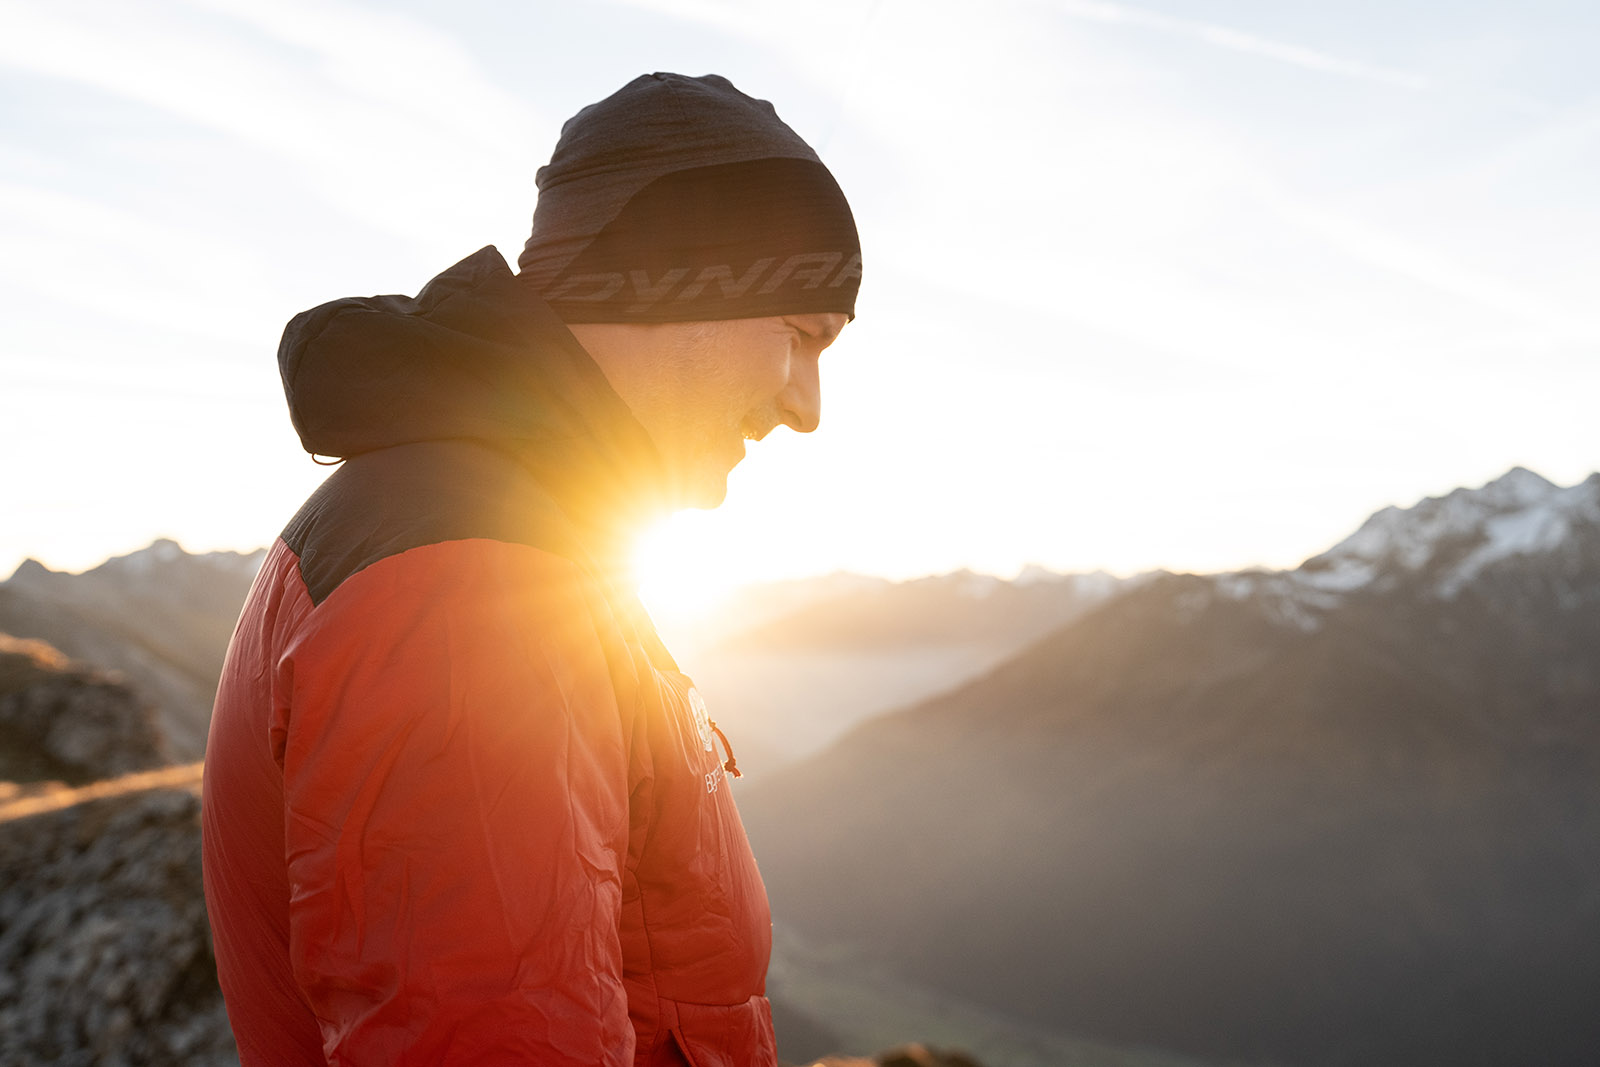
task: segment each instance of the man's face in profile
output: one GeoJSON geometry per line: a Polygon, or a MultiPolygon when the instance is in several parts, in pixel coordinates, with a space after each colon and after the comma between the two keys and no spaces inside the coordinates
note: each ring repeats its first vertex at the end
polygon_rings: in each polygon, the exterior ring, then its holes
{"type": "Polygon", "coordinates": [[[729,471],[744,457],[746,439],[759,440],[780,424],[803,433],[816,429],[820,418],[819,355],[835,340],[849,319],[844,313],[821,312],[716,321],[654,325],[653,360],[634,363],[624,379],[613,383],[654,443],[666,469],[674,503],[681,507],[713,508],[723,503],[729,471]]]}

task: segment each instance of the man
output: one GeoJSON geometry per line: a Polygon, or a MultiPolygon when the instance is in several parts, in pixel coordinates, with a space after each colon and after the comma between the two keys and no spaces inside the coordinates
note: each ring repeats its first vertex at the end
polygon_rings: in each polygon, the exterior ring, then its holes
{"type": "Polygon", "coordinates": [[[627,582],[624,557],[637,524],[674,506],[716,506],[745,443],[782,423],[806,433],[819,421],[817,358],[852,315],[860,276],[859,242],[844,196],[815,155],[771,110],[719,78],[658,74],[640,78],[569,121],[547,167],[518,276],[487,248],[435,278],[418,296],[338,300],[294,318],[278,356],[292,418],[307,451],[346,460],[289,523],[258,575],[228,653],[209,740],[203,819],[206,892],[224,993],[244,1064],[685,1064],[732,1067],[776,1062],[764,981],[770,945],[768,903],[729,791],[735,764],[698,694],[662,646],[627,582]]]}

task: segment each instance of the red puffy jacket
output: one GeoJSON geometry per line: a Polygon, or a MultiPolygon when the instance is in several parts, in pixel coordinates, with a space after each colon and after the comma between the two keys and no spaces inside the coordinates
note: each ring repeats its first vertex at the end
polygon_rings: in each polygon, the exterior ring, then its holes
{"type": "Polygon", "coordinates": [[[665,651],[615,566],[620,531],[650,503],[654,458],[646,437],[570,334],[488,248],[437,278],[418,296],[336,301],[294,319],[279,354],[294,421],[308,450],[348,458],[290,522],[256,579],[229,650],[208,742],[203,821],[205,886],[223,991],[244,1064],[683,1064],[736,1067],[777,1061],[763,980],[770,950],[770,914],[702,700],[665,651]]]}

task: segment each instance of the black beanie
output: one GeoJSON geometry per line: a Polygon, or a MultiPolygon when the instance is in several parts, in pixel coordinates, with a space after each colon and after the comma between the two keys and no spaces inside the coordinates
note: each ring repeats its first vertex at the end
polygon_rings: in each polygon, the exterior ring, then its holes
{"type": "Polygon", "coordinates": [[[537,172],[538,198],[531,235],[519,259],[522,277],[569,323],[659,322],[732,319],[805,312],[842,312],[852,317],[861,274],[859,241],[850,208],[836,182],[812,149],[779,118],[769,102],[745,96],[724,77],[658,73],[639,77],[609,97],[580,111],[566,123],[549,163],[537,172]]]}

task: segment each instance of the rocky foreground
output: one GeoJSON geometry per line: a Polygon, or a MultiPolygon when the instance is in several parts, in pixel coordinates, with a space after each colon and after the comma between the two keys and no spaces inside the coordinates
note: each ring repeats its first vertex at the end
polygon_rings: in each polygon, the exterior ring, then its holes
{"type": "Polygon", "coordinates": [[[199,816],[200,764],[135,774],[85,787],[24,791],[14,786],[0,796],[0,1012],[0,1061],[11,1067],[219,1065],[238,1063],[216,980],[201,887],[199,816]]]}

